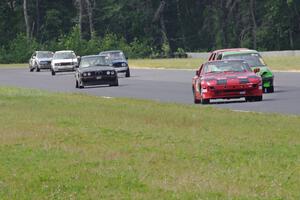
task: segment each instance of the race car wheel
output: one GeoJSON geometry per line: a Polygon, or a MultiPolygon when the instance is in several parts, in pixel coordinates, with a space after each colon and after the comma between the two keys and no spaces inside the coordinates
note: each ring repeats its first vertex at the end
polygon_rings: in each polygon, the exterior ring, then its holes
{"type": "Polygon", "coordinates": [[[126,76],[125,74],[126,77],[130,77],[130,69],[128,68],[126,72],[126,76]]]}
{"type": "Polygon", "coordinates": [[[254,98],[256,97],[245,97],[246,102],[250,102],[254,101],[254,98]]]}
{"type": "Polygon", "coordinates": [[[258,101],[262,101],[263,100],[263,96],[257,96],[253,98],[255,99],[253,100],[258,101]]]}
{"type": "Polygon", "coordinates": [[[210,103],[210,99],[202,99],[201,102],[201,104],[206,105],[210,103]]]}
{"type": "Polygon", "coordinates": [[[83,90],[84,86],[81,80],[80,82],[79,80],[78,85],[81,90],[82,88],[83,90]]]}
{"type": "Polygon", "coordinates": [[[245,98],[247,102],[261,101],[263,100],[263,97],[261,96],[254,96],[250,97],[247,97],[245,98]]]}
{"type": "Polygon", "coordinates": [[[272,87],[266,88],[267,93],[274,93],[274,86],[270,86],[272,87]]]}
{"type": "Polygon", "coordinates": [[[201,102],[201,100],[198,100],[196,97],[196,95],[193,87],[192,90],[194,98],[194,103],[196,104],[200,104],[201,102]]]}
{"type": "Polygon", "coordinates": [[[108,85],[111,86],[119,86],[119,83],[117,78],[116,81],[112,84],[108,85]]]}
{"type": "Polygon", "coordinates": [[[52,77],[53,76],[57,75],[56,74],[54,70],[51,70],[52,77]]]}

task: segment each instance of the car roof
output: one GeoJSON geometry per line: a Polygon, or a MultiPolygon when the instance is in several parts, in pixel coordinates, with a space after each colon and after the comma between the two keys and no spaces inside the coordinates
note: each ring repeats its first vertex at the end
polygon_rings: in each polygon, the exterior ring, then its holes
{"type": "Polygon", "coordinates": [[[70,50],[63,50],[59,51],[54,52],[56,53],[74,53],[74,51],[70,50]]]}
{"type": "Polygon", "coordinates": [[[232,59],[228,60],[218,60],[208,61],[203,64],[213,63],[228,62],[237,62],[237,61],[241,62],[245,62],[245,60],[241,59],[232,59]]]}
{"type": "Polygon", "coordinates": [[[256,54],[259,52],[255,50],[243,50],[241,51],[235,51],[223,52],[223,56],[230,55],[236,55],[251,54],[256,54]]]}
{"type": "Polygon", "coordinates": [[[220,53],[230,51],[237,51],[248,50],[250,49],[244,48],[230,48],[226,49],[221,49],[210,52],[213,53],[220,53]]]}
{"type": "Polygon", "coordinates": [[[103,55],[88,55],[86,56],[82,56],[81,59],[86,58],[100,57],[107,57],[103,55]]]}
{"type": "Polygon", "coordinates": [[[44,52],[48,52],[53,53],[52,51],[36,51],[36,53],[44,52]]]}
{"type": "Polygon", "coordinates": [[[109,51],[106,51],[100,52],[100,54],[105,53],[123,53],[123,51],[119,50],[113,50],[109,51]]]}

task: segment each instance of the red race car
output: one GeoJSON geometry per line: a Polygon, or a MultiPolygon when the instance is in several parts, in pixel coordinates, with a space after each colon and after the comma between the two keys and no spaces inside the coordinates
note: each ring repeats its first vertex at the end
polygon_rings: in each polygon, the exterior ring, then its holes
{"type": "Polygon", "coordinates": [[[209,104],[211,99],[224,99],[241,98],[245,97],[246,101],[262,101],[263,97],[262,85],[262,81],[261,77],[256,75],[259,69],[252,70],[246,62],[242,60],[224,60],[220,61],[210,61],[202,65],[199,70],[196,71],[196,75],[192,81],[192,88],[194,96],[194,103],[209,104]]]}

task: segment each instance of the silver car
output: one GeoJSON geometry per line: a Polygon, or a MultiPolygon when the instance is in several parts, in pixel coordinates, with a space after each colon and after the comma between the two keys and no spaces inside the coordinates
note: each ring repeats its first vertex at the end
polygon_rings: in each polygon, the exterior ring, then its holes
{"type": "Polygon", "coordinates": [[[50,51],[35,51],[32,55],[29,61],[29,66],[30,72],[33,72],[35,70],[38,72],[40,72],[41,69],[50,69],[51,67],[51,63],[54,53],[50,51]]]}
{"type": "Polygon", "coordinates": [[[54,77],[58,72],[66,72],[75,71],[78,66],[78,58],[74,52],[75,51],[64,50],[66,51],[56,51],[54,55],[51,64],[51,73],[54,77]]]}

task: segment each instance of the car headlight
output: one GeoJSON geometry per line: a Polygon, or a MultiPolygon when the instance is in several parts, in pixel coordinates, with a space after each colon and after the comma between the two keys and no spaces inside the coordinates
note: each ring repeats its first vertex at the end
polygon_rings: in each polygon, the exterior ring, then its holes
{"type": "Polygon", "coordinates": [[[87,76],[87,73],[83,73],[82,76],[85,77],[87,76]]]}
{"type": "Polygon", "coordinates": [[[91,72],[89,72],[88,71],[87,76],[91,76],[91,72]]]}
{"type": "Polygon", "coordinates": [[[106,74],[109,75],[112,73],[109,71],[107,71],[106,74]]]}
{"type": "Polygon", "coordinates": [[[122,67],[126,67],[128,65],[126,63],[122,63],[122,67]]]}
{"type": "Polygon", "coordinates": [[[61,66],[61,63],[56,63],[55,66],[61,66]]]}
{"type": "Polygon", "coordinates": [[[114,75],[115,73],[115,71],[111,71],[111,75],[114,75]]]}

